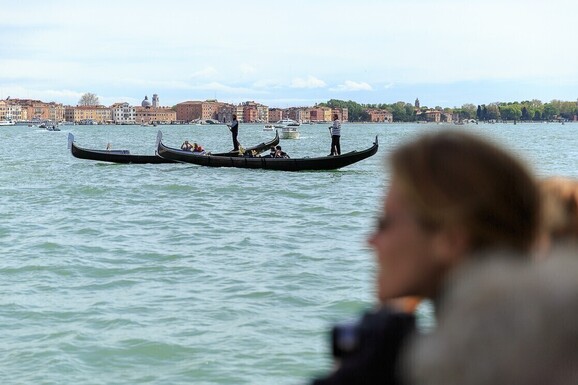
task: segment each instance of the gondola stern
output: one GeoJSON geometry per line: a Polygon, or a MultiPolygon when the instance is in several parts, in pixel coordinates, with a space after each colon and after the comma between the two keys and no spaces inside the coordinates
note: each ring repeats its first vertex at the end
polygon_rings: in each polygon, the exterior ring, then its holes
{"type": "Polygon", "coordinates": [[[68,142],[67,146],[68,150],[71,150],[72,148],[72,144],[74,141],[74,136],[70,131],[68,134],[68,142]]]}
{"type": "Polygon", "coordinates": [[[160,129],[157,133],[156,142],[156,146],[154,146],[158,149],[159,146],[162,140],[162,132],[160,129]]]}

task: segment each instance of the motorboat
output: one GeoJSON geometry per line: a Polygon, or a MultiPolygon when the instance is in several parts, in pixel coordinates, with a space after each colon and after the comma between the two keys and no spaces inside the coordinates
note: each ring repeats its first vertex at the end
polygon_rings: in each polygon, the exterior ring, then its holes
{"type": "Polygon", "coordinates": [[[0,126],[12,126],[16,124],[14,121],[10,120],[1,120],[0,122],[0,126]]]}
{"type": "Polygon", "coordinates": [[[281,120],[280,120],[275,123],[275,127],[279,128],[288,127],[297,127],[301,125],[301,123],[292,119],[286,118],[281,120]]]}
{"type": "Polygon", "coordinates": [[[297,127],[295,126],[286,126],[282,128],[281,129],[281,138],[284,139],[299,139],[300,135],[300,133],[297,127]]]}

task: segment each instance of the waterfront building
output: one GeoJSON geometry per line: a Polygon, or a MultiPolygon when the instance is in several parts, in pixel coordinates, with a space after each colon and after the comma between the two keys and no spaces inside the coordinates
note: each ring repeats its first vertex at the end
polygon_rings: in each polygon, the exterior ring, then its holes
{"type": "Polygon", "coordinates": [[[264,122],[268,122],[269,116],[269,111],[268,107],[253,101],[249,101],[241,103],[242,109],[242,121],[247,123],[264,122]]]}
{"type": "Polygon", "coordinates": [[[284,110],[284,112],[283,117],[291,119],[300,122],[309,121],[310,119],[309,115],[309,111],[307,108],[299,107],[291,107],[289,108],[284,110]]]}
{"type": "Polygon", "coordinates": [[[303,107],[301,108],[295,108],[294,111],[294,115],[293,119],[299,122],[308,122],[311,120],[310,115],[310,108],[303,107]]]}
{"type": "Polygon", "coordinates": [[[277,108],[271,108],[273,109],[269,109],[269,113],[268,122],[273,123],[283,119],[284,118],[283,113],[284,113],[283,109],[277,108]]]}
{"type": "Polygon", "coordinates": [[[257,104],[257,121],[260,122],[268,122],[269,120],[269,107],[261,104],[257,104]]]}
{"type": "Polygon", "coordinates": [[[345,122],[349,120],[348,117],[348,109],[346,108],[332,108],[330,116],[331,116],[329,121],[332,121],[334,115],[338,115],[338,119],[343,122],[345,122]]]}
{"type": "MultiPolygon", "coordinates": [[[[132,106],[126,102],[121,103],[114,103],[111,107],[112,120],[114,124],[131,125],[136,123],[136,107],[132,106]]],[[[154,95],[153,98],[154,101],[154,95]]]]}
{"type": "Polygon", "coordinates": [[[424,115],[426,121],[438,123],[441,122],[441,116],[442,112],[437,110],[428,110],[426,111],[421,113],[420,115],[424,115]]]}
{"type": "Polygon", "coordinates": [[[237,117],[239,122],[244,123],[243,117],[244,115],[244,108],[242,104],[241,104],[234,106],[234,113],[237,117]]]}
{"type": "Polygon", "coordinates": [[[332,109],[328,107],[324,107],[316,106],[310,110],[310,121],[313,122],[330,122],[333,120],[332,117],[332,109]]]}
{"type": "Polygon", "coordinates": [[[348,110],[348,108],[341,108],[341,111],[342,121],[347,122],[349,121],[348,110]]]}
{"type": "Polygon", "coordinates": [[[159,106],[159,99],[157,94],[153,94],[153,102],[151,103],[146,95],[140,107],[134,107],[134,122],[137,124],[147,125],[152,124],[171,124],[177,121],[177,114],[175,110],[170,107],[163,107],[159,106]]]}
{"type": "Polygon", "coordinates": [[[381,109],[368,109],[370,110],[366,110],[370,118],[371,123],[372,122],[389,122],[389,123],[393,122],[393,114],[385,110],[381,109]]]}
{"type": "Polygon", "coordinates": [[[18,121],[25,120],[27,119],[22,117],[22,109],[20,105],[12,103],[8,100],[0,100],[0,121],[18,121]]]}
{"type": "Polygon", "coordinates": [[[66,122],[75,122],[74,117],[74,108],[76,107],[70,106],[65,106],[64,109],[65,109],[64,114],[64,118],[66,122]]]}
{"type": "Polygon", "coordinates": [[[144,99],[141,103],[141,106],[147,108],[145,107],[150,107],[151,105],[150,101],[148,99],[148,95],[145,95],[144,99]]]}
{"type": "Polygon", "coordinates": [[[49,103],[45,103],[39,100],[23,99],[10,99],[6,101],[8,105],[10,105],[13,111],[18,111],[18,107],[14,106],[19,106],[20,110],[20,120],[47,120],[51,119],[51,114],[52,116],[56,115],[56,112],[50,108],[49,103]]]}
{"type": "Polygon", "coordinates": [[[72,115],[72,121],[76,123],[86,123],[90,122],[90,124],[103,124],[112,122],[112,115],[111,108],[100,105],[98,106],[85,106],[67,107],[65,113],[67,121],[72,115]]]}
{"type": "Polygon", "coordinates": [[[176,119],[180,121],[187,122],[198,120],[204,121],[209,120],[217,120],[219,111],[224,104],[224,103],[211,100],[209,101],[188,101],[180,103],[175,106],[176,114],[176,119]]]}
{"type": "Polygon", "coordinates": [[[48,115],[48,119],[54,122],[61,122],[65,120],[65,108],[62,104],[53,102],[49,102],[51,103],[47,103],[48,115]]]}
{"type": "Polygon", "coordinates": [[[236,106],[232,105],[233,104],[224,103],[219,109],[217,113],[217,119],[218,121],[223,123],[227,123],[232,121],[232,115],[237,113],[237,109],[236,106]]]}
{"type": "Polygon", "coordinates": [[[252,123],[257,121],[257,108],[253,105],[249,105],[247,106],[243,106],[243,109],[242,122],[248,123],[252,123]]]}
{"type": "Polygon", "coordinates": [[[7,104],[4,100],[0,100],[0,121],[6,120],[10,120],[6,117],[7,113],[7,104]]]}
{"type": "Polygon", "coordinates": [[[267,106],[261,104],[254,101],[246,101],[237,106],[238,118],[242,121],[247,123],[251,123],[260,122],[260,123],[269,121],[269,110],[267,106]]]}

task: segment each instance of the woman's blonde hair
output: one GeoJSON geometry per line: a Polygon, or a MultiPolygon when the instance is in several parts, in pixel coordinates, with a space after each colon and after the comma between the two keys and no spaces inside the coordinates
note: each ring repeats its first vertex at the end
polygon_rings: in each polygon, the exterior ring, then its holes
{"type": "Polygon", "coordinates": [[[436,229],[455,225],[465,230],[470,240],[471,251],[478,251],[490,248],[499,247],[528,252],[533,244],[539,224],[540,199],[537,185],[533,177],[522,162],[490,142],[475,135],[456,131],[447,130],[422,136],[398,148],[391,156],[392,175],[415,210],[415,214],[425,228],[436,229]]]}
{"type": "Polygon", "coordinates": [[[565,239],[570,240],[578,240],[578,180],[566,177],[550,177],[540,181],[539,184],[543,200],[542,211],[542,230],[549,235],[553,241],[561,240],[565,239]]]}

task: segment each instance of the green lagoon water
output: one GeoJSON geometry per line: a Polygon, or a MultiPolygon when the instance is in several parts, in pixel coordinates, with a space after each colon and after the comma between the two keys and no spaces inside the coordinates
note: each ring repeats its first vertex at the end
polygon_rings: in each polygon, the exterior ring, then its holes
{"type": "MultiPolygon", "coordinates": [[[[333,322],[349,320],[373,304],[373,255],[365,241],[379,212],[387,176],[383,159],[391,148],[421,132],[450,128],[483,133],[507,146],[526,159],[538,175],[578,175],[578,124],[486,124],[461,126],[428,124],[343,124],[342,151],[367,148],[379,134],[379,154],[360,163],[337,171],[295,173],[255,170],[206,168],[182,164],[142,165],[115,165],[73,158],[67,148],[67,134],[72,131],[79,145],[89,148],[129,148],[132,153],[153,154],[157,129],[163,130],[165,143],[177,148],[184,139],[200,142],[207,150],[226,151],[232,146],[226,126],[63,126],[60,133],[22,126],[0,128],[0,171],[0,381],[4,384],[301,384],[331,367],[327,333],[333,322]]],[[[300,140],[281,140],[283,149],[293,157],[329,154],[330,138],[326,125],[302,125],[300,140]]],[[[241,124],[239,139],[246,146],[269,140],[273,136],[260,125],[241,124]]]]}

